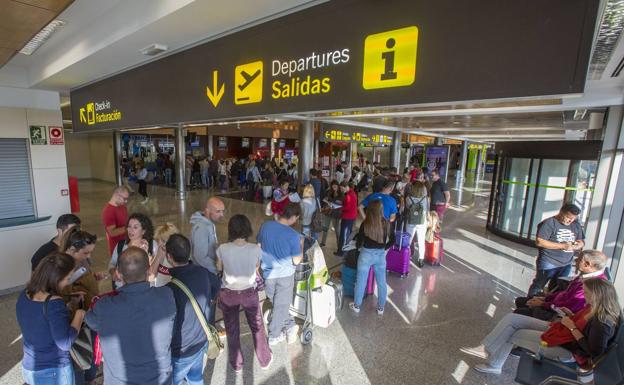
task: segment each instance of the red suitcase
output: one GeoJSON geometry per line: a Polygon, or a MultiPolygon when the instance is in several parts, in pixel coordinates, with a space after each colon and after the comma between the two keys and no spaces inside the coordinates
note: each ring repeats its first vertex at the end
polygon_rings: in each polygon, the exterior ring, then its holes
{"type": "Polygon", "coordinates": [[[433,242],[425,242],[425,262],[431,265],[440,265],[442,261],[443,255],[443,241],[439,236],[435,236],[433,242]]]}
{"type": "Polygon", "coordinates": [[[371,267],[369,271],[366,288],[365,295],[370,295],[374,294],[376,284],[374,272],[374,269],[371,267]]]}

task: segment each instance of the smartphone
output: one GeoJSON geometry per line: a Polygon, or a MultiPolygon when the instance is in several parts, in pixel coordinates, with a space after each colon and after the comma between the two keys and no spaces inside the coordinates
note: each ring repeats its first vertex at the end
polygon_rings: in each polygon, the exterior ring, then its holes
{"type": "Polygon", "coordinates": [[[73,284],[75,282],[83,275],[87,272],[87,269],[84,267],[80,267],[79,269],[75,270],[72,274],[69,279],[69,284],[73,284]]]}
{"type": "Polygon", "coordinates": [[[560,317],[565,317],[568,315],[564,312],[559,308],[553,305],[551,305],[551,309],[557,313],[560,317]]]}

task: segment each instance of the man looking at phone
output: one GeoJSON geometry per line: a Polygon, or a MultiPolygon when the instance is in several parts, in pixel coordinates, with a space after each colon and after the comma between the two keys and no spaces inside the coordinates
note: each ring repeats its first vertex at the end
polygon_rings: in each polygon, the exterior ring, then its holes
{"type": "Polygon", "coordinates": [[[583,249],[585,235],[582,226],[576,219],[580,213],[580,209],[576,206],[572,204],[564,204],[557,215],[546,219],[539,224],[537,228],[536,245],[538,248],[538,255],[536,263],[536,275],[528,291],[528,296],[532,297],[541,292],[546,284],[550,281],[552,289],[552,282],[556,282],[557,278],[569,276],[571,269],[571,265],[575,252],[583,249]]]}
{"type": "Polygon", "coordinates": [[[526,297],[518,297],[515,301],[517,309],[513,312],[547,321],[549,321],[557,315],[567,314],[567,312],[575,313],[580,310],[585,306],[585,302],[583,286],[583,280],[590,278],[597,278],[606,279],[604,271],[608,259],[603,252],[596,250],[585,250],[580,253],[576,260],[576,271],[578,275],[571,281],[565,290],[557,291],[545,296],[538,296],[530,298],[526,297]]]}

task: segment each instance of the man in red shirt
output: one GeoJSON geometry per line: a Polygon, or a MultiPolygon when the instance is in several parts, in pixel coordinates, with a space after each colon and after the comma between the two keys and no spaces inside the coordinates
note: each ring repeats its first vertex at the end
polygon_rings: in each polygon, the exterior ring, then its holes
{"type": "Polygon", "coordinates": [[[354,190],[354,186],[352,182],[342,182],[340,187],[345,196],[343,202],[341,219],[340,232],[338,244],[338,249],[335,255],[340,256],[343,254],[342,249],[350,236],[358,214],[358,200],[357,195],[354,190]]]}
{"type": "Polygon", "coordinates": [[[128,190],[125,186],[119,186],[114,190],[111,198],[103,209],[102,212],[102,219],[105,229],[109,250],[109,255],[111,255],[115,247],[119,241],[126,239],[126,227],[128,219],[128,213],[126,205],[130,194],[128,190]]]}

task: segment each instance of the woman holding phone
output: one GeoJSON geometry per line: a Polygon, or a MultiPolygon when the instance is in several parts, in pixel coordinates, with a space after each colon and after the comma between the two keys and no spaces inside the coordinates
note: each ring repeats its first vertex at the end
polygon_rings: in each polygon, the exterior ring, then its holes
{"type": "Polygon", "coordinates": [[[71,385],[75,383],[70,349],[77,336],[85,315],[85,310],[77,310],[72,318],[61,296],[61,292],[68,284],[69,278],[74,270],[75,262],[72,257],[64,253],[54,252],[43,259],[33,273],[24,291],[20,293],[16,306],[16,313],[23,339],[23,353],[22,368],[24,382],[29,385],[71,385]]]}

